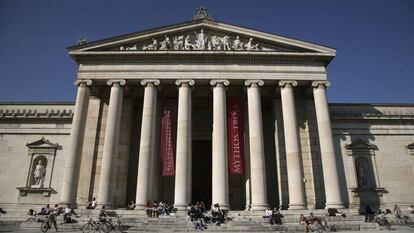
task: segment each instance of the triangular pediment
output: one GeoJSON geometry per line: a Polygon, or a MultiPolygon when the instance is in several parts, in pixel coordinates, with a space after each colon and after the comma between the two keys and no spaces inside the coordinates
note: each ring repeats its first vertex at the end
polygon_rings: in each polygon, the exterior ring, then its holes
{"type": "Polygon", "coordinates": [[[378,149],[376,145],[372,144],[361,139],[357,139],[356,141],[352,142],[352,143],[345,146],[346,149],[351,150],[376,150],[378,149]]]}
{"type": "Polygon", "coordinates": [[[41,139],[30,143],[27,143],[26,146],[30,148],[52,148],[60,150],[61,148],[61,146],[60,145],[56,143],[56,144],[51,142],[43,137],[41,139]]]}
{"type": "Polygon", "coordinates": [[[331,48],[311,43],[250,29],[228,24],[209,20],[194,20],[192,21],[153,29],[111,38],[73,46],[68,48],[70,53],[75,54],[85,52],[120,52],[124,53],[142,51],[149,52],[153,51],[162,52],[162,51],[169,52],[175,51],[179,52],[200,51],[244,52],[264,52],[291,53],[311,53],[335,56],[336,50],[331,48]]]}

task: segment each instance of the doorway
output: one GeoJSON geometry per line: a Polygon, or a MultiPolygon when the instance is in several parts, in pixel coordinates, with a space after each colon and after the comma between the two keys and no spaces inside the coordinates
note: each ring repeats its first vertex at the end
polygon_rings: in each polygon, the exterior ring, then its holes
{"type": "Polygon", "coordinates": [[[194,140],[192,146],[193,155],[192,156],[193,161],[192,168],[192,202],[194,203],[197,201],[203,201],[206,207],[206,208],[210,208],[212,199],[212,144],[211,140],[194,140]]]}

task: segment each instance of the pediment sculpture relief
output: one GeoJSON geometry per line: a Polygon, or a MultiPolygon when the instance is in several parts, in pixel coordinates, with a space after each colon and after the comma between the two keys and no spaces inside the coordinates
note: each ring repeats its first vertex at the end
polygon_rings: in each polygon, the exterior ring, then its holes
{"type": "Polygon", "coordinates": [[[161,51],[174,50],[201,51],[205,50],[210,51],[255,51],[262,50],[261,46],[255,42],[253,38],[244,41],[238,36],[232,39],[229,35],[223,36],[205,34],[203,29],[201,29],[200,33],[191,34],[174,36],[174,38],[170,38],[167,34],[162,41],[158,41],[157,39],[153,38],[151,43],[147,43],[141,46],[136,44],[132,46],[120,46],[119,50],[124,51],[135,51],[139,50],[148,51],[161,51]]]}

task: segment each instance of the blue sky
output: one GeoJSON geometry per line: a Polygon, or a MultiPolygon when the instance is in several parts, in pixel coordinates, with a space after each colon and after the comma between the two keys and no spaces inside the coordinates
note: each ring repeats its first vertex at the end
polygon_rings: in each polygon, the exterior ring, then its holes
{"type": "Polygon", "coordinates": [[[337,55],[328,68],[328,77],[332,84],[328,93],[329,102],[390,103],[414,103],[414,0],[363,0],[346,1],[318,0],[274,0],[262,1],[240,0],[236,1],[212,0],[143,1],[111,0],[92,1],[84,0],[27,0],[0,0],[0,102],[28,102],[43,101],[48,102],[75,101],[76,89],[73,85],[76,76],[77,66],[67,53],[66,47],[77,43],[78,38],[84,37],[91,41],[190,20],[195,13],[198,6],[206,6],[213,18],[220,21],[332,47],[337,49],[337,55]]]}

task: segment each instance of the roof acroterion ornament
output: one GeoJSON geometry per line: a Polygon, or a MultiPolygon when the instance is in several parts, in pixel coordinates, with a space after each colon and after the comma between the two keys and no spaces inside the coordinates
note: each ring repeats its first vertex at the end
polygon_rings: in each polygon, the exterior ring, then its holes
{"type": "Polygon", "coordinates": [[[193,20],[203,20],[201,19],[209,20],[213,21],[213,19],[209,14],[208,16],[207,8],[203,6],[202,6],[197,9],[197,14],[193,16],[193,20]]]}

